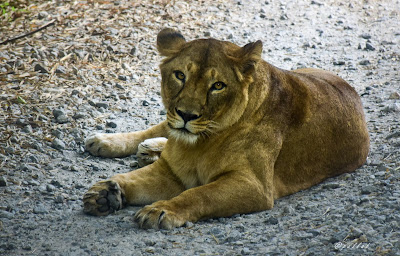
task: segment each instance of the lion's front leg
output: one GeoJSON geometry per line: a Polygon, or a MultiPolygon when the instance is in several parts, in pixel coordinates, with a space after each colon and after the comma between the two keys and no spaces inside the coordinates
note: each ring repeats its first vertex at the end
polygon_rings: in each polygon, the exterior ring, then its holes
{"type": "Polygon", "coordinates": [[[170,199],[178,195],[184,191],[184,187],[169,170],[163,167],[162,161],[158,161],[153,164],[137,170],[122,174],[115,175],[108,180],[98,182],[91,187],[83,196],[83,202],[84,212],[93,215],[104,216],[122,208],[126,205],[139,205],[150,204],[157,201],[170,199]]]}
{"type": "Polygon", "coordinates": [[[181,226],[186,222],[195,222],[201,219],[217,217],[226,217],[241,213],[247,213],[269,209],[273,207],[273,198],[272,187],[266,188],[252,174],[246,175],[233,172],[222,176],[217,180],[208,184],[187,190],[170,200],[159,201],[145,207],[136,213],[135,220],[141,228],[170,229],[181,226]]]}
{"type": "Polygon", "coordinates": [[[111,158],[118,157],[123,157],[131,155],[137,153],[139,144],[145,140],[156,137],[167,137],[168,135],[166,122],[165,121],[146,130],[142,131],[127,133],[122,133],[108,134],[100,133],[89,136],[85,142],[85,147],[88,152],[95,156],[99,156],[111,158]]]}

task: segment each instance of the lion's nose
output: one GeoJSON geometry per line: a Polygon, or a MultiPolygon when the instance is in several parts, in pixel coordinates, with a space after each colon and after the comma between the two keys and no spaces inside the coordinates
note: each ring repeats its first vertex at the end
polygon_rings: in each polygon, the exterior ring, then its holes
{"type": "Polygon", "coordinates": [[[194,120],[200,118],[200,115],[198,115],[190,113],[184,112],[178,109],[175,109],[178,115],[182,118],[185,123],[190,122],[188,121],[194,120]]]}

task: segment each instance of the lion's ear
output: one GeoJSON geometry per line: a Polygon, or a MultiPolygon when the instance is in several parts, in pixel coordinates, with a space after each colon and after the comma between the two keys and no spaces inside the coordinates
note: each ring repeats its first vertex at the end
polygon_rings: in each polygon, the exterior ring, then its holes
{"type": "Polygon", "coordinates": [[[167,57],[172,55],[175,54],[180,51],[182,47],[186,42],[185,38],[178,31],[168,28],[166,28],[159,32],[158,36],[157,37],[157,48],[160,54],[167,57]]]}
{"type": "Polygon", "coordinates": [[[247,44],[241,48],[240,49],[238,53],[238,57],[240,60],[241,68],[241,72],[244,74],[248,74],[254,71],[255,65],[261,58],[262,52],[262,43],[259,39],[258,41],[247,44]]]}

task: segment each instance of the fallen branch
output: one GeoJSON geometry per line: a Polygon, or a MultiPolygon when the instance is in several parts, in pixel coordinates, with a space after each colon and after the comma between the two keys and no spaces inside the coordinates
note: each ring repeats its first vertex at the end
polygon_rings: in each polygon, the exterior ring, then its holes
{"type": "Polygon", "coordinates": [[[34,30],[30,32],[13,38],[8,39],[0,43],[0,45],[1,45],[16,41],[16,40],[29,36],[42,30],[50,26],[54,25],[54,24],[56,20],[51,20],[51,21],[35,30],[34,30]]]}

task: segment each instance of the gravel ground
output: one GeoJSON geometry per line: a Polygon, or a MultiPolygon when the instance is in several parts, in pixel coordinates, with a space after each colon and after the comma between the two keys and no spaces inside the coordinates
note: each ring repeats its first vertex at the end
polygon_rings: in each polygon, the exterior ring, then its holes
{"type": "Polygon", "coordinates": [[[34,34],[0,46],[0,255],[400,255],[400,4],[399,0],[361,1],[329,0],[271,1],[241,0],[193,1],[50,1],[12,1],[16,8],[4,7],[7,13],[0,17],[0,42],[36,29],[54,20],[54,24],[34,34]],[[231,41],[240,45],[260,39],[264,44],[263,58],[276,66],[291,69],[307,66],[332,70],[351,83],[362,97],[371,138],[371,150],[367,163],[355,172],[330,179],[312,188],[278,200],[272,210],[258,213],[203,221],[170,231],[140,230],[132,221],[132,215],[140,208],[129,207],[107,217],[94,217],[83,214],[81,198],[85,191],[96,181],[137,168],[137,158],[103,159],[90,156],[83,148],[85,137],[94,132],[123,132],[144,129],[165,119],[165,111],[161,103],[159,91],[160,78],[158,64],[160,60],[155,47],[155,35],[164,27],[178,28],[189,39],[212,37],[231,41]]]}

